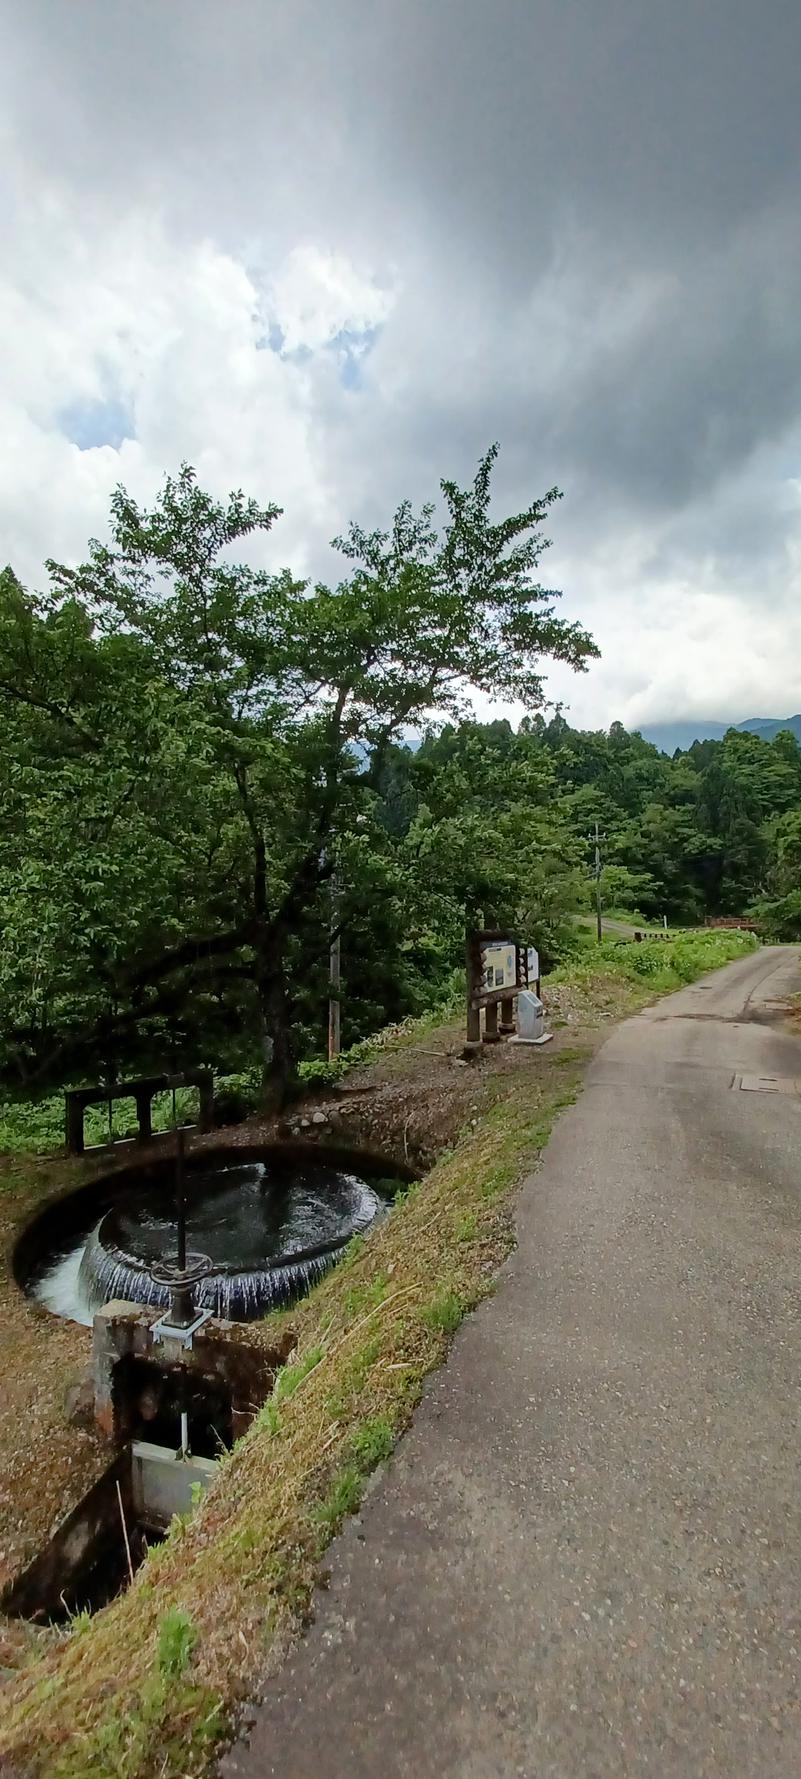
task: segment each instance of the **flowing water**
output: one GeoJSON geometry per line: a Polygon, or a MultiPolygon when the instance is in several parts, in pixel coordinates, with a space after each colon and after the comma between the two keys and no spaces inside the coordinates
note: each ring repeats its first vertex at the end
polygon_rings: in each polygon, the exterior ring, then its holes
{"type": "MultiPolygon", "coordinates": [[[[188,1248],[209,1257],[213,1271],[196,1287],[196,1302],[229,1320],[248,1321],[294,1299],[324,1274],[352,1236],[368,1228],[384,1207],[384,1198],[363,1179],[322,1160],[285,1162],[274,1159],[192,1167],[186,1182],[188,1248]]],[[[148,1264],[176,1257],[176,1232],[171,1183],[128,1188],[118,1204],[88,1227],[76,1231],[42,1259],[28,1288],[32,1297],[55,1313],[89,1324],[96,1309],[113,1298],[166,1307],[168,1291],[150,1278],[148,1264]]]]}

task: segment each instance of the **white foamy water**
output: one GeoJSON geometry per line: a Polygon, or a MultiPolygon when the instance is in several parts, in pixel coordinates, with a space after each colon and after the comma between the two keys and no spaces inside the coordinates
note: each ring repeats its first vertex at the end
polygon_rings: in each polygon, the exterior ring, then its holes
{"type": "Polygon", "coordinates": [[[36,1282],[31,1294],[36,1301],[52,1312],[87,1326],[92,1326],[93,1314],[79,1279],[80,1267],[86,1244],[85,1240],[52,1264],[36,1282]]]}

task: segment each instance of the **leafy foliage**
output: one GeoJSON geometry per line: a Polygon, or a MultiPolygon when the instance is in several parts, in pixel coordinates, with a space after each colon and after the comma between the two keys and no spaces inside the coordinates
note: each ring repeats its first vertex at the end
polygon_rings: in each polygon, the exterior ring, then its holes
{"type": "MultiPolygon", "coordinates": [[[[423,722],[434,707],[458,716],[471,689],[535,704],[541,699],[539,663],[544,654],[581,668],[595,647],[580,627],[555,616],[555,598],[534,577],[546,541],[541,528],[556,492],[497,522],[490,516],[492,448],[467,491],[442,483],[445,525],[438,533],[430,504],[418,513],[402,502],[388,531],[366,532],[354,524],[339,542],[347,574],[333,589],[235,560],[242,546],[270,531],[279,512],[235,493],[220,502],[201,490],[190,467],[169,479],[149,512],[120,488],[113,498],[109,542],[94,542],[78,568],[49,562],[50,586],[43,595],[25,593],[10,569],[0,579],[0,788],[6,817],[0,842],[0,913],[5,939],[0,966],[0,1073],[31,1087],[80,1072],[206,1052],[246,1070],[260,1053],[267,1078],[282,1092],[298,1054],[318,1049],[329,931],[333,919],[372,960],[355,1033],[421,1008],[438,993],[436,946],[413,930],[421,890],[412,848],[394,846],[377,789],[386,752],[406,724],[423,722]],[[394,963],[400,933],[408,934],[407,968],[394,963]]],[[[447,935],[442,975],[454,967],[447,935]]]]}
{"type": "MultiPolygon", "coordinates": [[[[597,820],[605,836],[602,893],[606,906],[681,925],[756,910],[775,937],[801,937],[801,752],[794,736],[734,732],[669,759],[621,726],[586,734],[539,713],[543,657],[582,669],[596,650],[584,630],[556,615],[556,598],[536,578],[555,490],[520,513],[496,520],[491,511],[492,449],[467,490],[443,482],[444,524],[402,502],[386,531],[352,526],[338,542],[346,570],[337,586],[314,585],[246,561],[280,515],[238,493],[216,501],[185,466],[145,511],[121,488],[113,498],[109,536],[77,568],[52,563],[46,592],[26,593],[10,569],[0,575],[0,1082],[38,1103],[34,1124],[49,1123],[48,1093],[71,1080],[212,1061],[223,1074],[218,1112],[230,1121],[248,1114],[266,1086],[280,1096],[299,1067],[309,1083],[333,1078],[324,1051],[330,931],[341,932],[344,1047],[448,1001],[462,964],[466,924],[511,925],[536,938],[546,970],[577,947],[576,913],[590,906],[591,829],[597,820]],[[516,733],[507,720],[478,724],[466,709],[470,693],[522,702],[528,710],[516,733]]],[[[11,1104],[5,1121],[24,1142],[26,1113],[11,1104]]]]}

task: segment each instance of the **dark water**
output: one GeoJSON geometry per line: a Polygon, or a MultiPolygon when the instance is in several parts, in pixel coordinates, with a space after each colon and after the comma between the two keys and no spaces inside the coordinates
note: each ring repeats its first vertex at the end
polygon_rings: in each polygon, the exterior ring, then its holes
{"type": "MultiPolygon", "coordinates": [[[[231,1320],[252,1320],[277,1304],[289,1303],[325,1273],[350,1238],[370,1226],[385,1202],[365,1180],[323,1162],[280,1164],[273,1160],[193,1169],[187,1177],[187,1244],[190,1251],[209,1256],[214,1272],[196,1288],[196,1302],[231,1320]]],[[[55,1312],[85,1322],[111,1297],[163,1306],[169,1301],[167,1291],[149,1278],[148,1264],[176,1256],[176,1234],[171,1185],[166,1182],[133,1190],[90,1229],[46,1259],[31,1290],[36,1299],[55,1312]]]]}

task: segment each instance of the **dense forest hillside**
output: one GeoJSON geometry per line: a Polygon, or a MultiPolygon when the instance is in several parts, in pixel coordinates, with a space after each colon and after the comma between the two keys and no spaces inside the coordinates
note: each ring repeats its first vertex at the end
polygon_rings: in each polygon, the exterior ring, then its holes
{"type": "Polygon", "coordinates": [[[557,596],[535,580],[551,495],[497,524],[488,518],[493,450],[468,490],[442,484],[447,525],[437,534],[431,508],[399,507],[389,531],[366,534],[354,525],[339,544],[347,570],[334,590],[235,564],[236,546],[279,516],[236,493],[220,504],[201,491],[190,469],[168,483],[151,513],[118,491],[107,544],[93,544],[82,567],[51,565],[48,592],[28,593],[9,568],[0,579],[0,1078],[9,1089],[35,1092],[89,1074],[208,1060],[228,1069],[261,1069],[282,1094],[297,1061],[324,1053],[330,934],[341,933],[344,1044],[441,999],[463,963],[465,925],[509,923],[538,941],[547,966],[577,944],[576,914],[590,905],[594,823],[603,835],[605,905],[683,924],[757,909],[770,935],[801,937],[801,752],[796,735],[733,731],[670,758],[620,726],[588,734],[543,713],[542,661],[556,658],[581,671],[597,650],[581,626],[556,615],[557,596]],[[470,689],[531,710],[516,732],[507,721],[479,724],[463,714],[470,689]],[[445,719],[438,733],[424,731],[432,708],[445,719]],[[415,749],[398,742],[413,729],[424,736],[415,749]]]}
{"type": "Polygon", "coordinates": [[[575,731],[560,717],[523,720],[516,734],[507,721],[449,726],[414,752],[396,749],[386,767],[383,788],[385,822],[406,845],[426,845],[440,889],[458,872],[460,895],[504,918],[525,907],[556,949],[564,942],[564,913],[588,903],[592,832],[597,819],[604,835],[603,899],[607,906],[638,911],[647,917],[694,925],[709,916],[757,913],[770,935],[789,937],[801,935],[801,747],[792,732],[781,732],[773,742],[733,729],[720,741],[706,741],[668,759],[641,737],[614,723],[608,733],[575,731]]]}

